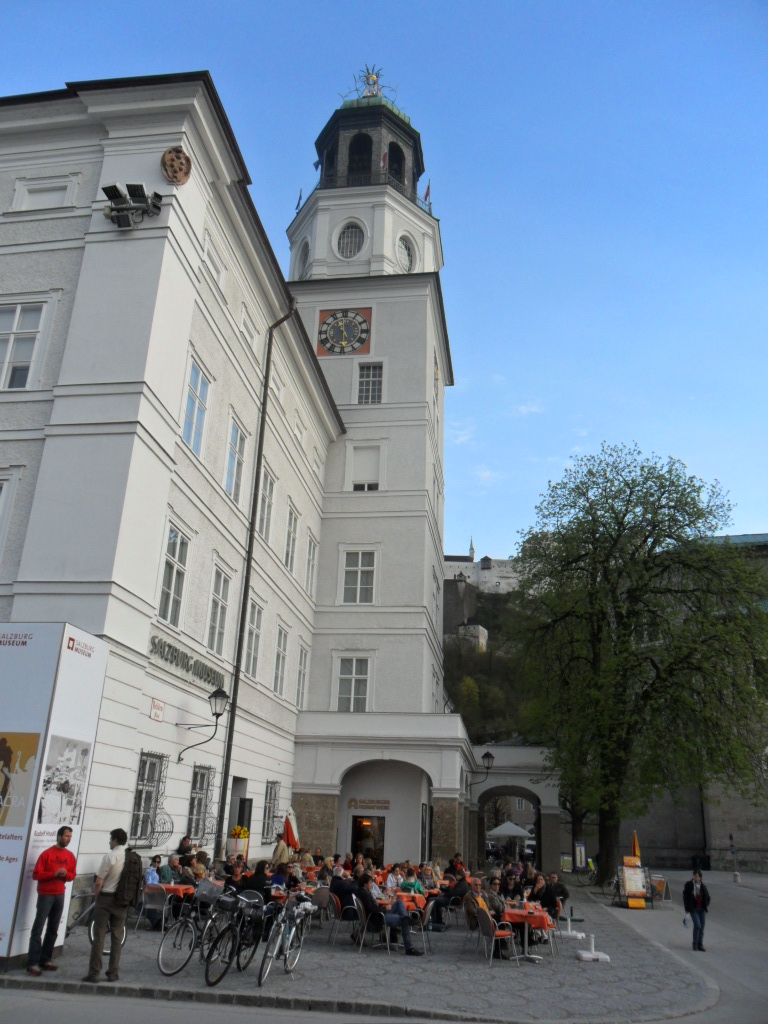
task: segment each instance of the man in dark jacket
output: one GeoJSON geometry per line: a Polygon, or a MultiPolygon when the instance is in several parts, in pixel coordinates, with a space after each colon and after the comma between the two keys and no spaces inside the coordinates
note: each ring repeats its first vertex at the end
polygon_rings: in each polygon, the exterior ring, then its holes
{"type": "Polygon", "coordinates": [[[683,892],[684,910],[691,915],[693,926],[693,951],[705,951],[703,944],[703,938],[706,916],[710,902],[710,896],[707,888],[702,881],[702,875],[700,871],[694,870],[692,879],[685,884],[683,892]]]}

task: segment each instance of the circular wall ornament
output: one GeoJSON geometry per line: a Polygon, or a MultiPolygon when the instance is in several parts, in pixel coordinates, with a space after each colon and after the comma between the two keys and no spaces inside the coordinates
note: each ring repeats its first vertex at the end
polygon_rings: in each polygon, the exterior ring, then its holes
{"type": "Polygon", "coordinates": [[[191,175],[192,163],[191,158],[186,154],[180,145],[166,150],[161,159],[161,167],[164,175],[169,182],[176,185],[182,185],[187,183],[191,175]]]}

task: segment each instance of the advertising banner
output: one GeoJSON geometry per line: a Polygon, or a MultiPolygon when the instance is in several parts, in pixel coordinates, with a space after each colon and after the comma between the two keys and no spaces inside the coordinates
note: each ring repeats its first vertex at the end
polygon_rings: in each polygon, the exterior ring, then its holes
{"type": "MultiPolygon", "coordinates": [[[[55,844],[59,826],[68,825],[74,830],[69,850],[77,856],[109,645],[80,629],[61,623],[0,624],[0,690],[6,698],[0,721],[0,888],[0,959],[25,953],[36,908],[36,884],[31,875],[41,851],[55,844]]],[[[67,904],[72,891],[67,885],[67,904]]],[[[61,927],[58,942],[64,941],[61,927]]]]}

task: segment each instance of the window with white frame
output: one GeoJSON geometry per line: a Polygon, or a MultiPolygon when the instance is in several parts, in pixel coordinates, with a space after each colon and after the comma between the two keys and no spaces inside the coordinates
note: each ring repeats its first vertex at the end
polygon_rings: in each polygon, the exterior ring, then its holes
{"type": "Polygon", "coordinates": [[[284,380],[280,372],[276,366],[273,366],[270,378],[270,388],[276,400],[282,405],[284,397],[285,385],[284,380]]]}
{"type": "Polygon", "coordinates": [[[370,659],[366,657],[341,657],[339,661],[338,694],[337,711],[342,712],[366,712],[368,694],[370,659]]]}
{"type": "Polygon", "coordinates": [[[219,287],[221,288],[223,284],[225,267],[223,262],[212,242],[210,236],[206,233],[205,255],[205,259],[211,274],[219,287]]]}
{"type": "Polygon", "coordinates": [[[198,457],[201,452],[204,426],[207,409],[209,387],[210,383],[196,361],[192,359],[190,369],[187,397],[182,437],[184,441],[198,457]]]}
{"type": "Polygon", "coordinates": [[[307,649],[299,644],[296,696],[296,705],[298,709],[303,709],[305,704],[308,660],[309,654],[307,649]]]}
{"type": "Polygon", "coordinates": [[[306,429],[297,411],[294,418],[294,433],[299,446],[303,447],[306,429]]]}
{"type": "Polygon", "coordinates": [[[244,672],[254,680],[257,675],[258,660],[262,626],[263,608],[251,599],[249,606],[246,636],[246,646],[244,672]]]}
{"type": "Polygon", "coordinates": [[[279,806],[280,782],[276,780],[271,780],[266,782],[264,807],[262,825],[262,843],[271,842],[275,837],[280,825],[279,818],[279,806]]]}
{"type": "Polygon", "coordinates": [[[77,190],[81,176],[79,172],[62,175],[16,178],[13,197],[9,212],[31,211],[69,207],[76,205],[77,190]]]}
{"type": "Polygon", "coordinates": [[[438,626],[439,621],[440,599],[440,588],[438,580],[433,569],[432,578],[432,615],[435,626],[438,626]]]}
{"type": "Polygon", "coordinates": [[[380,444],[367,446],[353,445],[348,450],[352,463],[350,476],[351,480],[351,489],[358,492],[379,490],[381,450],[380,444]]]}
{"type": "Polygon", "coordinates": [[[525,810],[525,799],[518,797],[516,800],[516,804],[517,810],[525,810]]]}
{"type": "Polygon", "coordinates": [[[278,625],[277,634],[275,661],[273,683],[273,690],[277,695],[282,696],[284,692],[285,672],[287,658],[288,638],[287,631],[278,625]]]}
{"type": "Polygon", "coordinates": [[[307,533],[307,551],[305,573],[305,590],[311,598],[314,593],[314,586],[315,580],[318,545],[311,533],[307,533]]]}
{"type": "Polygon", "coordinates": [[[0,306],[0,390],[20,390],[26,388],[35,349],[39,337],[44,305],[43,303],[18,303],[0,306]]]}
{"type": "Polygon", "coordinates": [[[358,404],[380,404],[382,400],[383,372],[383,363],[361,363],[359,367],[358,386],[358,404]]]}
{"type": "Polygon", "coordinates": [[[312,467],[315,474],[319,477],[321,476],[322,468],[322,462],[319,453],[316,448],[313,448],[312,457],[312,467]]]}
{"type": "Polygon", "coordinates": [[[215,770],[210,766],[204,766],[195,764],[193,770],[192,783],[190,796],[187,827],[186,832],[193,841],[203,841],[206,837],[211,817],[210,808],[215,770]]]}
{"type": "Polygon", "coordinates": [[[190,541],[173,523],[169,524],[165,556],[165,560],[158,616],[171,625],[178,627],[180,623],[182,601],[190,541]]]}
{"type": "Polygon", "coordinates": [[[372,604],[374,593],[375,551],[364,551],[345,551],[344,556],[343,604],[372,604]]]}
{"type": "Polygon", "coordinates": [[[274,479],[267,470],[263,467],[258,524],[258,531],[265,542],[269,543],[271,525],[272,511],[275,483],[274,479]]]}
{"type": "Polygon", "coordinates": [[[242,314],[241,329],[249,345],[255,354],[257,354],[257,345],[260,334],[246,307],[243,306],[242,314]]]}
{"type": "Polygon", "coordinates": [[[210,611],[207,646],[212,651],[219,655],[223,653],[230,581],[229,577],[217,566],[214,570],[213,586],[210,611]]]}
{"type": "Polygon", "coordinates": [[[227,457],[225,489],[235,503],[239,503],[245,452],[245,434],[241,427],[233,418],[231,422],[227,457]]]}
{"type": "Polygon", "coordinates": [[[284,564],[292,574],[294,570],[295,555],[298,527],[298,516],[293,506],[289,505],[288,510],[284,556],[284,564]]]}

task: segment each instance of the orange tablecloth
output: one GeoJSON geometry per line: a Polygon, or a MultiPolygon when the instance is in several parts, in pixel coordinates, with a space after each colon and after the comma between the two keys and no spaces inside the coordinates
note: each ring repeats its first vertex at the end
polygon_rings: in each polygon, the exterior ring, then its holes
{"type": "Polygon", "coordinates": [[[426,904],[426,898],[420,894],[415,892],[406,892],[398,890],[396,896],[402,899],[408,909],[410,909],[409,902],[419,909],[423,909],[426,904]]]}
{"type": "Polygon", "coordinates": [[[162,886],[167,894],[182,898],[186,896],[194,895],[195,891],[194,886],[187,884],[163,884],[162,886]]]}
{"type": "Polygon", "coordinates": [[[534,929],[540,929],[544,931],[548,929],[549,918],[547,913],[541,909],[530,912],[520,909],[520,910],[509,908],[503,913],[503,921],[516,924],[527,923],[534,929]]]}

